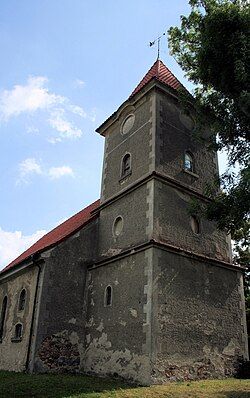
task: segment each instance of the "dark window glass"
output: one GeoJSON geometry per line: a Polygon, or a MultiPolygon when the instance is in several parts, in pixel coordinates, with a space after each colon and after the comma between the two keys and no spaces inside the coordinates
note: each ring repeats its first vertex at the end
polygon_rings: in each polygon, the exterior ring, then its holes
{"type": "Polygon", "coordinates": [[[131,172],[131,158],[130,154],[126,154],[123,159],[122,162],[122,172],[121,177],[123,177],[127,175],[131,172]]]}
{"type": "Polygon", "coordinates": [[[22,329],[22,324],[18,323],[17,325],[16,323],[15,330],[15,339],[21,339],[22,337],[22,331],[23,327],[22,329]]]}
{"type": "Polygon", "coordinates": [[[111,306],[112,300],[112,290],[111,286],[107,286],[106,288],[105,297],[105,305],[107,306],[111,306]]]}
{"type": "Polygon", "coordinates": [[[19,299],[19,311],[20,311],[24,310],[25,306],[26,298],[26,291],[27,290],[23,289],[20,294],[19,299]]]}
{"type": "Polygon", "coordinates": [[[191,172],[194,172],[194,165],[193,156],[189,153],[188,152],[186,153],[185,154],[184,169],[191,172]]]}
{"type": "Polygon", "coordinates": [[[1,315],[0,322],[0,339],[4,338],[3,337],[4,326],[5,322],[7,307],[7,296],[5,296],[2,303],[1,315]]]}

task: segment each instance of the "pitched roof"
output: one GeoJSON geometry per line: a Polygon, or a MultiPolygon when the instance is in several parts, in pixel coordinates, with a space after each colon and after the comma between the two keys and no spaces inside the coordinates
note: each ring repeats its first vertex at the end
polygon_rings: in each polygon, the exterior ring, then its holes
{"type": "Polygon", "coordinates": [[[148,82],[155,78],[156,79],[161,82],[171,87],[176,90],[177,89],[183,85],[178,81],[178,80],[173,74],[165,65],[161,60],[157,59],[156,61],[137,86],[130,96],[130,98],[140,91],[148,82]]]}
{"type": "Polygon", "coordinates": [[[62,241],[69,236],[80,229],[91,220],[93,220],[96,216],[91,213],[98,208],[101,200],[97,200],[85,208],[46,234],[34,244],[8,265],[0,272],[4,272],[17,265],[32,255],[36,253],[41,252],[55,245],[62,241]]]}

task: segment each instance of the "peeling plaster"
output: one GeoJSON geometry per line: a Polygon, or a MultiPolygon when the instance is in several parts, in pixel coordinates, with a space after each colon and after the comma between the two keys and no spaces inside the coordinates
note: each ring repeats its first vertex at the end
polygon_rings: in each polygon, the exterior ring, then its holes
{"type": "Polygon", "coordinates": [[[129,309],[129,310],[132,316],[136,318],[138,317],[138,315],[137,310],[136,310],[132,308],[129,309]]]}
{"type": "Polygon", "coordinates": [[[150,365],[148,356],[144,355],[139,355],[132,353],[127,349],[123,351],[115,350],[111,350],[111,342],[109,341],[106,333],[102,333],[101,337],[93,339],[89,345],[85,353],[86,357],[84,371],[92,373],[96,373],[104,375],[111,375],[118,374],[122,377],[129,379],[134,380],[146,385],[150,383],[149,377],[150,371],[150,365]]]}
{"type": "Polygon", "coordinates": [[[96,329],[97,331],[102,332],[104,329],[103,321],[101,320],[100,324],[96,329]]]}

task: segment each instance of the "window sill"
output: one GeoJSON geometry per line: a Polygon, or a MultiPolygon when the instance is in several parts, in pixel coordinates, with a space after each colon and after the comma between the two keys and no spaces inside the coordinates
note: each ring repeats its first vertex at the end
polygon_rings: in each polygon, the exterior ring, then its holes
{"type": "Polygon", "coordinates": [[[129,172],[125,175],[120,178],[119,183],[123,183],[130,175],[131,177],[132,171],[129,172]]]}
{"type": "Polygon", "coordinates": [[[199,175],[193,172],[189,171],[185,169],[182,170],[182,171],[187,174],[197,179],[199,178],[199,175]]]}
{"type": "Polygon", "coordinates": [[[13,337],[12,339],[11,337],[11,342],[16,343],[21,342],[22,341],[22,337],[18,338],[13,337]]]}

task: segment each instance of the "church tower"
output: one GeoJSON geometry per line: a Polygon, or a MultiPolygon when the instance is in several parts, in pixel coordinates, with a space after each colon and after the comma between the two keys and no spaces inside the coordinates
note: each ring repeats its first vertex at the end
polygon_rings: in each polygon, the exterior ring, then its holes
{"type": "MultiPolygon", "coordinates": [[[[149,384],[156,381],[181,380],[226,376],[234,373],[238,359],[247,356],[247,346],[242,274],[242,270],[231,263],[231,250],[226,233],[217,230],[214,223],[190,214],[188,210],[193,199],[206,203],[205,188],[218,173],[217,154],[207,150],[204,144],[195,140],[192,135],[196,115],[188,116],[183,112],[178,99],[178,89],[182,85],[162,62],[157,60],[127,100],[96,131],[105,137],[105,145],[98,233],[98,253],[94,262],[88,269],[88,292],[86,296],[87,319],[86,334],[86,347],[83,370],[100,374],[111,374],[149,384]]],[[[204,125],[204,134],[208,133],[204,125]]]]}

